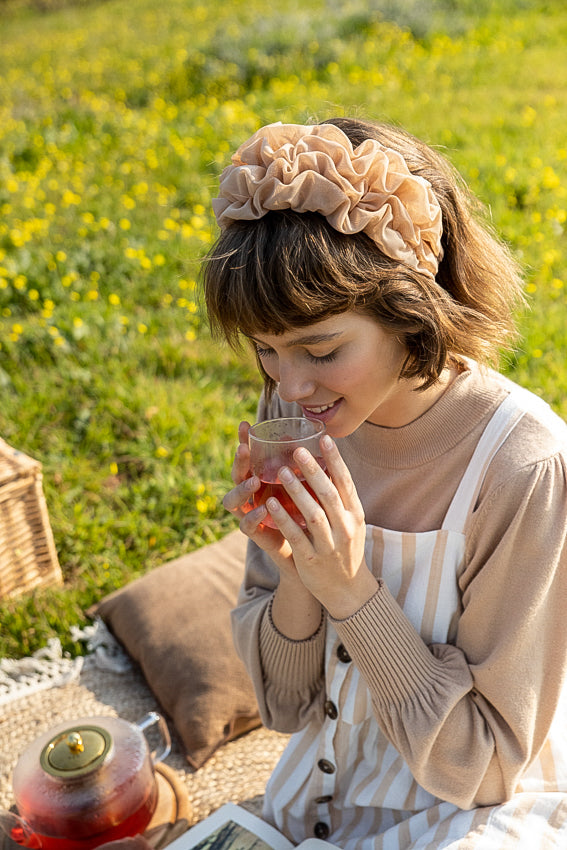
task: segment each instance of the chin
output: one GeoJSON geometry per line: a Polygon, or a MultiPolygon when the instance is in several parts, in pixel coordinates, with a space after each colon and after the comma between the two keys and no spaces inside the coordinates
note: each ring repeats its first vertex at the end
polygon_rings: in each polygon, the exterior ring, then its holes
{"type": "Polygon", "coordinates": [[[351,435],[359,426],[359,425],[352,427],[346,426],[334,425],[333,423],[329,423],[326,428],[326,433],[334,439],[338,439],[347,437],[351,435]]]}

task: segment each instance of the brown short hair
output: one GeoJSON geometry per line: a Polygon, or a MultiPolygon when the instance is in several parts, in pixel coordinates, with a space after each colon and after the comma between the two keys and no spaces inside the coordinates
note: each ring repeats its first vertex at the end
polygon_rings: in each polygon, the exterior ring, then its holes
{"type": "MultiPolygon", "coordinates": [[[[352,309],[374,317],[384,329],[391,331],[405,344],[408,352],[400,377],[420,379],[423,389],[436,381],[451,356],[465,355],[486,363],[497,363],[499,350],[515,337],[514,311],[522,300],[522,280],[517,262],[483,219],[480,203],[471,195],[460,176],[442,155],[410,134],[392,125],[338,118],[323,122],[337,125],[356,147],[369,137],[402,154],[411,172],[428,180],[441,206],[443,218],[443,257],[435,280],[384,255],[366,234],[345,235],[336,231],[319,213],[270,212],[259,220],[234,222],[221,235],[206,258],[203,277],[206,305],[212,332],[237,346],[241,334],[278,333],[317,322],[352,309]]],[[[259,364],[270,392],[274,387],[259,364]]]]}

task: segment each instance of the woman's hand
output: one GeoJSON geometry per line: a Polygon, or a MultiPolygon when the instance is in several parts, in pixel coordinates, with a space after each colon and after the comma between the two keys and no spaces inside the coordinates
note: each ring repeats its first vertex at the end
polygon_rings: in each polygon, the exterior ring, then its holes
{"type": "Polygon", "coordinates": [[[330,479],[313,456],[305,449],[297,449],[293,456],[307,482],[318,498],[313,498],[295,474],[287,467],[280,469],[278,477],[304,517],[307,526],[304,531],[289,515],[274,497],[267,500],[267,509],[289,547],[295,568],[303,584],[335,619],[344,619],[356,611],[377,591],[378,583],[366,564],[364,550],[366,531],[364,513],[350,473],[334,442],[328,435],[321,439],[321,447],[330,479]]]}
{"type": "Polygon", "coordinates": [[[272,558],[280,570],[286,572],[290,576],[297,577],[290,546],[278,530],[266,527],[261,524],[269,512],[264,505],[254,509],[251,504],[251,497],[261,486],[259,477],[251,475],[248,436],[250,424],[243,420],[238,428],[239,445],[236,451],[231,473],[232,479],[236,486],[225,495],[222,503],[226,509],[240,518],[240,529],[272,558]]]}
{"type": "Polygon", "coordinates": [[[273,601],[272,616],[276,628],[283,634],[293,640],[305,640],[316,632],[321,623],[321,604],[309,591],[299,577],[294,562],[291,546],[279,530],[266,527],[261,524],[269,512],[264,505],[253,509],[250,503],[250,497],[260,486],[260,481],[257,476],[251,476],[248,438],[249,422],[241,422],[239,428],[239,442],[232,468],[232,478],[236,486],[224,497],[223,504],[226,509],[240,517],[240,530],[269,555],[279,569],[280,579],[273,601]]]}

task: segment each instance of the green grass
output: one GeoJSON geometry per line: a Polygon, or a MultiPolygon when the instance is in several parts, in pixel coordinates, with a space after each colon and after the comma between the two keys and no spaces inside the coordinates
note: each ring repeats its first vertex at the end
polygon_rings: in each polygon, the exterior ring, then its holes
{"type": "Polygon", "coordinates": [[[210,342],[198,292],[199,265],[216,232],[209,207],[218,176],[233,149],[260,125],[275,120],[301,122],[343,113],[396,121],[443,150],[490,209],[494,224],[525,265],[530,310],[521,318],[522,342],[503,366],[512,377],[544,396],[567,417],[566,314],[567,120],[567,10],[563,4],[533,0],[378,0],[370,1],[282,0],[274,10],[257,0],[232,0],[228,3],[172,0],[158,9],[154,0],[91,2],[0,0],[0,436],[43,462],[45,494],[66,586],[1,602],[0,656],[29,654],[56,634],[71,654],[82,649],[69,639],[70,625],[85,623],[84,610],[99,597],[164,561],[219,537],[235,524],[220,503],[229,482],[237,421],[253,416],[260,384],[252,363],[210,342]]]}

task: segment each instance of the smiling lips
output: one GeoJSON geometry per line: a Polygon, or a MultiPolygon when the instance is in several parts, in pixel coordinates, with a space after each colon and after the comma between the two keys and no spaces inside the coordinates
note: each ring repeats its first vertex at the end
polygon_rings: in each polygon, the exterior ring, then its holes
{"type": "Polygon", "coordinates": [[[326,405],[317,407],[304,408],[307,410],[312,413],[321,413],[329,409],[329,408],[333,406],[332,404],[328,404],[330,405],[326,405]]]}
{"type": "Polygon", "coordinates": [[[332,403],[318,406],[309,406],[301,405],[307,417],[319,418],[324,421],[332,416],[342,399],[339,399],[332,403]]]}

